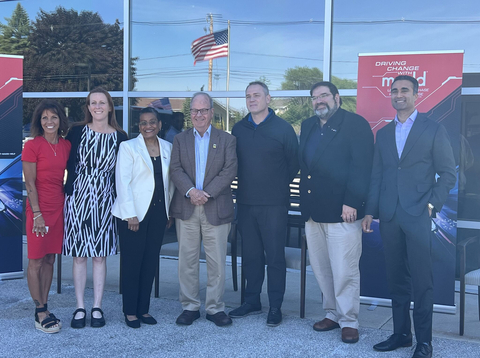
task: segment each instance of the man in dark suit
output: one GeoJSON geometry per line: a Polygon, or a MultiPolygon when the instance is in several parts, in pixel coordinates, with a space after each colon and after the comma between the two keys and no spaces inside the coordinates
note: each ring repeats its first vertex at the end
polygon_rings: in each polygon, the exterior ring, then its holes
{"type": "Polygon", "coordinates": [[[175,323],[182,325],[189,325],[200,316],[199,279],[199,262],[200,246],[202,240],[206,255],[208,280],[205,306],[207,314],[206,318],[220,327],[233,323],[224,311],[225,305],[223,301],[225,278],[225,266],[228,236],[234,216],[234,209],[230,185],[237,173],[236,138],[211,126],[211,121],[214,115],[213,101],[208,94],[200,92],[194,94],[191,103],[191,119],[194,127],[178,134],[174,138],[170,169],[171,179],[175,185],[175,192],[170,208],[170,216],[176,218],[176,228],[179,245],[179,267],[180,301],[184,310],[175,323]]]}
{"type": "Polygon", "coordinates": [[[368,123],[363,117],[340,108],[341,100],[336,86],[327,81],[314,84],[310,92],[316,115],[302,122],[299,155],[301,171],[300,192],[300,205],[302,217],[306,222],[305,229],[311,266],[323,294],[323,307],[326,312],[326,317],[312,326],[317,331],[327,331],[342,327],[342,340],[346,343],[354,343],[358,341],[358,316],[360,304],[360,281],[359,262],[362,250],[362,240],[361,219],[363,218],[365,201],[367,196],[373,157],[373,135],[368,123]]]}
{"type": "Polygon", "coordinates": [[[412,294],[414,299],[413,319],[417,344],[413,358],[432,357],[432,345],[433,281],[431,251],[431,216],[441,209],[456,180],[453,151],[445,128],[415,109],[415,102],[418,96],[418,83],[415,78],[403,75],[395,78],[391,88],[391,102],[397,112],[394,121],[378,131],[376,138],[372,175],[365,216],[362,226],[365,233],[372,232],[370,228],[374,216],[380,218],[380,229],[386,260],[386,270],[392,302],[394,333],[386,340],[374,346],[377,351],[388,351],[412,345],[411,324],[409,311],[412,294]]]}

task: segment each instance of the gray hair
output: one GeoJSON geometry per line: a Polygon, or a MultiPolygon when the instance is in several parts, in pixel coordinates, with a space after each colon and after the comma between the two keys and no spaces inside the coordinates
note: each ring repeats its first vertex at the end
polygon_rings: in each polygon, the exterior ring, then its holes
{"type": "Polygon", "coordinates": [[[260,81],[252,81],[254,82],[250,82],[246,88],[245,92],[246,91],[247,91],[250,86],[255,85],[260,85],[263,89],[266,96],[269,95],[269,91],[268,86],[264,83],[260,81]]]}
{"type": "Polygon", "coordinates": [[[213,108],[214,104],[213,105],[213,100],[209,94],[205,92],[197,92],[193,94],[191,101],[193,102],[194,99],[198,96],[202,95],[207,97],[209,101],[210,105],[210,108],[213,108]]]}

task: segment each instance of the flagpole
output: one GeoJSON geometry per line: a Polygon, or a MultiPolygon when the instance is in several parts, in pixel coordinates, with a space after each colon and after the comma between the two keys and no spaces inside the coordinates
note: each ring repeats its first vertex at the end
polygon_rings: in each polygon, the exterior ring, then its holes
{"type": "MultiPolygon", "coordinates": [[[[228,35],[228,39],[227,64],[227,75],[226,90],[228,93],[229,89],[230,67],[230,45],[231,47],[230,40],[230,20],[228,20],[228,32],[227,30],[228,35]]],[[[229,97],[227,93],[226,106],[226,131],[229,131],[229,97]]]]}
{"type": "MultiPolygon", "coordinates": [[[[212,91],[212,82],[213,64],[213,60],[211,59],[209,60],[208,77],[208,91],[212,91]]],[[[211,14],[209,14],[210,18],[210,34],[214,33],[213,32],[213,15],[211,14]]]]}

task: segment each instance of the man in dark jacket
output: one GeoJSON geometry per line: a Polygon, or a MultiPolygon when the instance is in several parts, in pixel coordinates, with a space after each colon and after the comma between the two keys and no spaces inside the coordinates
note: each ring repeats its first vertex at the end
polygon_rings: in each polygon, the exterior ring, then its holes
{"type": "Polygon", "coordinates": [[[268,106],[270,99],[268,87],[263,82],[251,82],[246,89],[246,104],[250,113],[233,127],[232,134],[237,138],[238,180],[237,202],[238,210],[238,225],[243,244],[242,257],[242,264],[246,280],[245,303],[228,314],[234,319],[261,312],[260,296],[265,274],[265,263],[267,264],[268,292],[270,308],[267,319],[267,326],[278,326],[282,321],[281,307],[285,290],[286,272],[285,251],[289,197],[289,185],[298,171],[298,141],[292,126],[276,115],[268,106]]]}
{"type": "Polygon", "coordinates": [[[392,306],[394,333],[386,340],[375,345],[374,349],[380,351],[390,351],[398,348],[412,345],[410,305],[413,296],[414,302],[413,319],[417,344],[413,358],[428,358],[432,356],[433,277],[431,251],[431,218],[435,211],[440,211],[456,181],[455,162],[448,135],[444,127],[416,110],[415,103],[418,97],[418,81],[410,76],[402,75],[396,77],[391,86],[391,103],[397,112],[394,120],[378,131],[376,139],[373,171],[368,198],[365,218],[362,225],[365,232],[372,232],[371,227],[373,217],[380,218],[380,232],[384,246],[387,278],[392,301],[392,306]]]}
{"type": "Polygon", "coordinates": [[[315,83],[310,91],[314,110],[316,115],[304,121],[301,128],[299,156],[301,171],[300,194],[300,204],[302,216],[305,221],[305,229],[311,266],[323,294],[323,307],[326,312],[326,317],[312,326],[317,331],[327,331],[337,328],[342,328],[342,340],[346,343],[354,343],[358,341],[358,318],[360,299],[360,284],[359,261],[362,250],[362,239],[361,220],[364,215],[364,206],[368,192],[373,156],[373,135],[368,123],[362,116],[341,109],[341,100],[336,86],[329,82],[315,83]]]}

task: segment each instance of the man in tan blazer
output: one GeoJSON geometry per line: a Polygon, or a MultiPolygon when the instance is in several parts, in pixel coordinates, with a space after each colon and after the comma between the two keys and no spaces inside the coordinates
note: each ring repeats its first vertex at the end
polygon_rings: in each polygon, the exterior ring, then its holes
{"type": "Polygon", "coordinates": [[[206,256],[208,280],[205,306],[207,314],[206,318],[220,327],[233,323],[224,311],[225,305],[223,301],[227,244],[227,239],[234,216],[234,209],[230,186],[237,173],[236,138],[211,126],[211,121],[214,115],[213,101],[208,94],[200,92],[193,95],[191,103],[191,120],[194,127],[175,136],[172,151],[170,171],[172,180],[176,187],[170,210],[170,216],[176,218],[176,227],[179,246],[179,267],[180,301],[184,310],[175,323],[188,326],[200,317],[199,280],[199,258],[201,241],[203,241],[206,256]]]}

